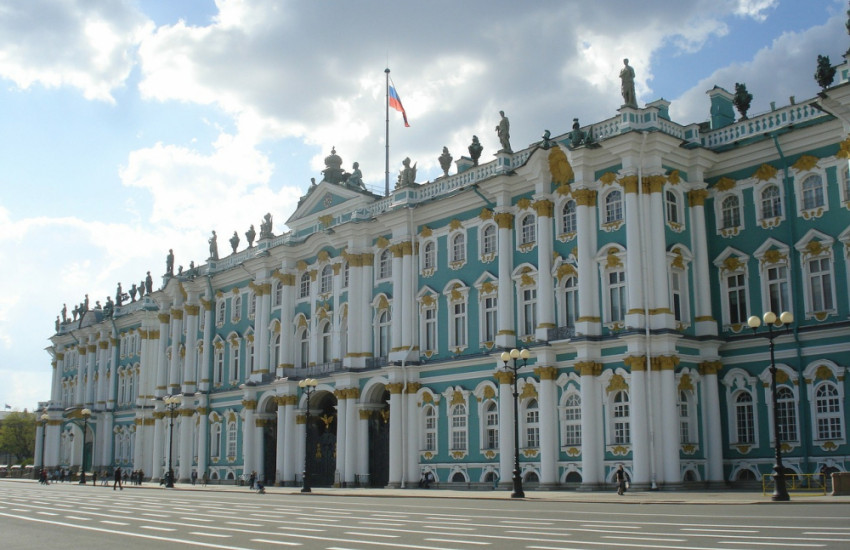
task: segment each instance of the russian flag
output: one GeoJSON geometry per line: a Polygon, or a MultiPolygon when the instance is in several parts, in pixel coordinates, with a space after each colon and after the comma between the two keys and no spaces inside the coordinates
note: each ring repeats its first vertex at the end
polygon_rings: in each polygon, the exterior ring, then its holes
{"type": "Polygon", "coordinates": [[[389,86],[389,106],[398,111],[401,112],[404,120],[405,128],[410,126],[407,119],[405,110],[399,97],[394,87],[395,86],[389,86]]]}

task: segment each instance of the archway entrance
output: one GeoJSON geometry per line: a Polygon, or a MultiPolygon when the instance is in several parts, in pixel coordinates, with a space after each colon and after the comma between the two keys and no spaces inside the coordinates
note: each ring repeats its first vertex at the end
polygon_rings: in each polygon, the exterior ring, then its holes
{"type": "Polygon", "coordinates": [[[277,437],[277,402],[273,399],[269,399],[264,406],[261,414],[263,458],[262,458],[264,482],[267,484],[277,482],[280,472],[277,472],[276,465],[277,437]]]}
{"type": "Polygon", "coordinates": [[[389,403],[390,393],[384,388],[383,392],[379,393],[379,398],[370,411],[368,440],[369,444],[369,485],[373,487],[385,487],[389,481],[389,403]]]}
{"type": "Polygon", "coordinates": [[[310,423],[307,427],[306,457],[309,467],[311,486],[331,486],[335,483],[336,461],[336,443],[337,421],[336,409],[337,401],[332,393],[324,391],[317,391],[311,398],[309,405],[310,411],[310,423]]]}

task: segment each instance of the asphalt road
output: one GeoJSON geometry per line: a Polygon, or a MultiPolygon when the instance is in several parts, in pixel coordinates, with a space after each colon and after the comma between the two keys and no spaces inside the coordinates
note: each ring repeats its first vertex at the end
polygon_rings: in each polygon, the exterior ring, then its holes
{"type": "Polygon", "coordinates": [[[111,488],[59,484],[46,487],[33,483],[0,483],[0,547],[5,550],[32,549],[164,549],[213,548],[230,550],[295,548],[333,550],[368,550],[396,548],[422,550],[513,549],[547,550],[608,549],[845,549],[850,547],[850,503],[696,504],[647,504],[434,498],[338,496],[236,492],[178,491],[156,488],[129,488],[115,492],[111,488]]]}

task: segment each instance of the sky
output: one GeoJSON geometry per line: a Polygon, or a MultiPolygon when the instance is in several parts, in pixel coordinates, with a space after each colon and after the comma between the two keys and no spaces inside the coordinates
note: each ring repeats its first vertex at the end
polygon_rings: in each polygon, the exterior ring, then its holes
{"type": "Polygon", "coordinates": [[[335,146],[347,170],[358,161],[367,187],[382,195],[385,169],[385,68],[389,69],[411,125],[405,128],[399,112],[390,114],[390,169],[393,182],[405,156],[417,163],[419,183],[437,178],[443,145],[458,159],[477,134],[488,161],[500,146],[494,130],[502,109],[511,121],[511,144],[516,151],[536,142],[547,128],[556,136],[569,130],[574,117],[583,125],[613,117],[622,103],[618,74],[625,57],[635,69],[638,104],[668,99],[672,120],[684,124],[708,120],[709,102],[705,92],[717,85],[733,92],[735,82],[744,82],[754,97],[750,115],[817,94],[813,73],[818,53],[838,64],[848,47],[846,0],[543,0],[431,1],[427,2],[239,0],[0,0],[0,406],[31,410],[50,397],[51,360],[46,350],[63,303],[70,310],[88,294],[92,305],[152,273],[157,288],[169,248],[174,250],[176,266],[204,263],[211,230],[217,230],[221,255],[228,253],[227,239],[237,230],[245,248],[244,232],[271,212],[278,235],[314,176],[320,181],[325,158],[335,146]]]}

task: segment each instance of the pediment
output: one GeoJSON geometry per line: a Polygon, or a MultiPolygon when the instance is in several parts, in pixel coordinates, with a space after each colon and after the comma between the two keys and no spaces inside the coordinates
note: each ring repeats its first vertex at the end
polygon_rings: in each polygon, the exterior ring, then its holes
{"type": "Polygon", "coordinates": [[[380,198],[367,191],[353,189],[342,184],[337,184],[324,181],[310,188],[300,201],[295,211],[286,222],[287,226],[294,230],[305,224],[313,223],[317,218],[330,214],[334,215],[355,210],[373,202],[380,198]]]}

